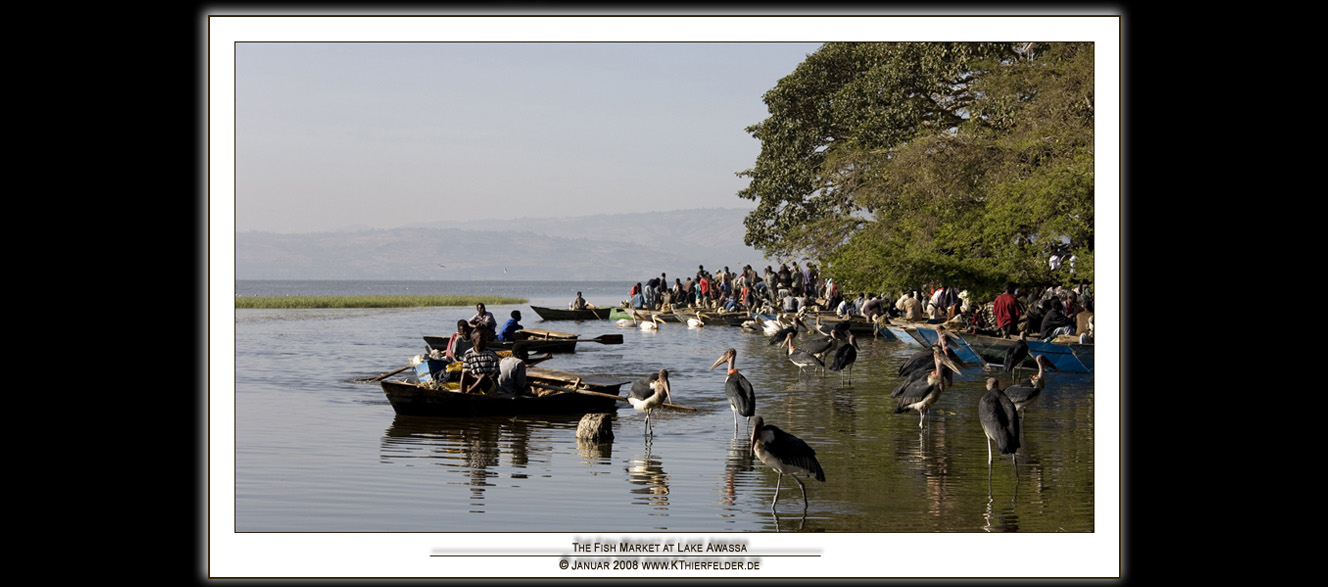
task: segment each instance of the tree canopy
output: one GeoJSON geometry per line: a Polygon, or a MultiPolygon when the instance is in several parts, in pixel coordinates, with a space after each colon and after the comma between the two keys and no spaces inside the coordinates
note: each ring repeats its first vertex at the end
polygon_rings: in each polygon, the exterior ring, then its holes
{"type": "Polygon", "coordinates": [[[852,290],[898,292],[932,282],[954,284],[989,299],[1007,280],[1026,286],[1091,281],[1093,270],[1094,184],[1094,46],[1090,43],[827,43],[764,95],[770,117],[746,129],[763,147],[753,167],[737,174],[751,180],[737,195],[759,202],[745,220],[746,242],[773,257],[818,259],[826,274],[852,290]],[[1053,253],[1076,255],[1074,270],[1052,271],[1047,261],[1053,253]]]}

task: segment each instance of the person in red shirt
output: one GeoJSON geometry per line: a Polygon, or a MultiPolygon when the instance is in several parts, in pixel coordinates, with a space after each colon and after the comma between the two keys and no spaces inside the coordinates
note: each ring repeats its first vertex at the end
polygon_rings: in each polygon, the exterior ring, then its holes
{"type": "Polygon", "coordinates": [[[1022,313],[1018,302],[1014,295],[1015,288],[1012,283],[1007,282],[1004,287],[1004,292],[994,300],[993,313],[995,317],[997,329],[1006,337],[1017,335],[1018,323],[1022,313]]]}

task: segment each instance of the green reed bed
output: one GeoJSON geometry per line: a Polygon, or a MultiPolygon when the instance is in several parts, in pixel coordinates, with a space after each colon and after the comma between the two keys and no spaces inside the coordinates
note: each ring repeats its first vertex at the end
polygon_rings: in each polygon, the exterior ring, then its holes
{"type": "Polygon", "coordinates": [[[527,303],[527,299],[519,298],[488,296],[436,296],[432,295],[416,296],[388,295],[390,296],[290,296],[268,297],[236,297],[236,308],[261,309],[347,308],[391,308],[449,306],[473,306],[479,303],[490,305],[510,305],[527,303]]]}

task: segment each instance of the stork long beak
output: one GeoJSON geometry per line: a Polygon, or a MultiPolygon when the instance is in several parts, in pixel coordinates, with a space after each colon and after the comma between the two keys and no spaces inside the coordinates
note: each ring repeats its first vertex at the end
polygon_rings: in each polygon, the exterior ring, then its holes
{"type": "Polygon", "coordinates": [[[1038,355],[1036,361],[1040,363],[1050,370],[1059,372],[1059,369],[1048,359],[1043,355],[1038,355]]]}
{"type": "Polygon", "coordinates": [[[946,366],[957,373],[962,372],[962,368],[959,367],[951,358],[944,354],[940,354],[941,362],[946,366]]]}
{"type": "Polygon", "coordinates": [[[662,374],[660,379],[664,392],[664,396],[666,400],[671,402],[671,390],[667,375],[662,374]]]}
{"type": "Polygon", "coordinates": [[[717,360],[708,370],[712,370],[716,367],[726,362],[730,357],[730,353],[726,352],[721,356],[717,360]]]}

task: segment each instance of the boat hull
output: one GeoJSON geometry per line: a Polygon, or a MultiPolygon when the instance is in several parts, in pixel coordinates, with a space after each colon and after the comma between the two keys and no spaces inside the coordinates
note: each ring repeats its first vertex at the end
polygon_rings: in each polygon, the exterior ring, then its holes
{"type": "Polygon", "coordinates": [[[541,414],[578,414],[616,411],[619,401],[615,399],[568,392],[552,393],[540,396],[514,396],[466,394],[445,389],[431,389],[425,385],[396,380],[386,380],[381,382],[385,395],[397,414],[411,416],[445,417],[507,416],[541,414]]]}
{"type": "Polygon", "coordinates": [[[569,320],[573,321],[596,320],[608,320],[611,308],[600,308],[577,310],[532,306],[530,307],[542,320],[549,321],[562,321],[569,320]]]}

